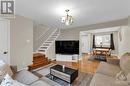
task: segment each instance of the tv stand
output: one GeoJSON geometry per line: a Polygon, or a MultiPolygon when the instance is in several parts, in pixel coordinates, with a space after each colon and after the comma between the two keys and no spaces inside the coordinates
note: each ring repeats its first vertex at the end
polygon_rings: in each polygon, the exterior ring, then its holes
{"type": "Polygon", "coordinates": [[[66,61],[73,62],[77,62],[79,58],[79,55],[77,54],[70,55],[68,54],[56,54],[56,61],[66,61]]]}

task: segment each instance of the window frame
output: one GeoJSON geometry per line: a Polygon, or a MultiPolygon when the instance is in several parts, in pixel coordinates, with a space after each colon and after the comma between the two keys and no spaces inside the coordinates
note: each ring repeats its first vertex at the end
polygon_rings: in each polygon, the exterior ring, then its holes
{"type": "MultiPolygon", "coordinates": [[[[95,34],[95,47],[98,48],[109,48],[110,50],[111,44],[111,34],[95,34]],[[108,45],[104,45],[106,43],[101,44],[103,45],[100,44],[97,45],[96,40],[97,42],[97,37],[100,36],[102,37],[101,41],[102,40],[103,40],[103,35],[104,36],[109,36],[109,44],[108,45]]],[[[102,41],[102,42],[103,42],[103,41],[102,41]]]]}

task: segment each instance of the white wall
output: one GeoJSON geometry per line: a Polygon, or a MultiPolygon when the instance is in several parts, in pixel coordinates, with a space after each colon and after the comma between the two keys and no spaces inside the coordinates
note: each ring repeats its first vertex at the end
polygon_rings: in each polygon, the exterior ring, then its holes
{"type": "MultiPolygon", "coordinates": [[[[85,31],[99,29],[106,28],[106,29],[111,27],[115,27],[125,25],[129,24],[128,23],[128,18],[124,19],[113,21],[102,23],[89,25],[81,27],[66,29],[62,29],[59,38],[58,36],[58,40],[79,40],[80,38],[79,34],[80,34],[81,31],[85,31]]],[[[118,34],[119,33],[115,32],[114,37],[116,40],[115,42],[114,40],[114,42],[116,46],[115,47],[116,49],[113,53],[117,55],[118,53],[118,45],[117,41],[118,43],[118,38],[116,38],[118,34]]]]}
{"type": "Polygon", "coordinates": [[[87,34],[92,35],[88,37],[91,39],[87,42],[91,43],[89,44],[90,48],[89,46],[90,53],[92,49],[92,44],[93,46],[92,41],[93,41],[92,38],[94,37],[91,36],[96,35],[100,35],[107,34],[112,34],[113,33],[114,44],[115,46],[115,50],[112,51],[112,54],[117,56],[118,54],[118,28],[120,27],[113,27],[111,28],[106,28],[107,29],[113,29],[113,31],[111,30],[112,31],[108,30],[110,31],[106,30],[105,29],[105,28],[103,29],[95,30],[81,31],[80,35],[85,34],[87,34]],[[115,29],[117,30],[114,30],[115,29]],[[103,32],[100,32],[101,31],[103,32]]]}
{"type": "Polygon", "coordinates": [[[128,23],[128,19],[126,19],[128,18],[124,19],[113,21],[102,23],[89,25],[81,27],[66,29],[61,29],[61,32],[59,37],[58,40],[79,40],[79,35],[80,31],[84,31],[98,29],[106,28],[110,27],[114,27],[118,26],[127,25],[128,23]]]}
{"type": "Polygon", "coordinates": [[[59,36],[57,40],[79,40],[79,33],[80,31],[79,30],[75,30],[71,29],[70,30],[68,29],[66,30],[61,30],[60,36],[59,36]]]}
{"type": "MultiPolygon", "coordinates": [[[[111,54],[112,52],[112,55],[118,56],[118,31],[112,31],[110,32],[98,33],[96,34],[113,34],[113,37],[115,50],[112,50],[111,54]]],[[[118,27],[117,26],[117,28],[118,28],[118,27]]]]}
{"type": "Polygon", "coordinates": [[[46,32],[49,28],[41,24],[36,24],[38,25],[34,25],[33,28],[33,41],[40,37],[40,36],[46,32]]]}
{"type": "Polygon", "coordinates": [[[11,19],[10,26],[11,24],[10,41],[11,41],[10,44],[10,52],[11,58],[10,56],[11,65],[17,65],[18,69],[18,70],[26,67],[31,64],[32,64],[32,59],[33,55],[32,57],[33,53],[32,55],[33,49],[33,21],[30,19],[20,16],[16,16],[16,18],[15,19],[11,19]]]}
{"type": "Polygon", "coordinates": [[[121,57],[124,53],[129,52],[130,52],[130,18],[129,16],[128,25],[129,26],[122,26],[118,34],[119,36],[119,41],[118,39],[119,47],[119,57],[121,57]],[[121,37],[121,38],[120,39],[120,37],[121,37]]]}

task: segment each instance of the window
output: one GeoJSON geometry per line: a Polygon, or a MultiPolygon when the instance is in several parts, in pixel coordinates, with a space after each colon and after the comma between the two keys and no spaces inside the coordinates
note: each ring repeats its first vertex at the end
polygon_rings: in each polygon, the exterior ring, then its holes
{"type": "Polygon", "coordinates": [[[95,35],[95,46],[98,47],[110,47],[111,36],[109,35],[95,35]]]}

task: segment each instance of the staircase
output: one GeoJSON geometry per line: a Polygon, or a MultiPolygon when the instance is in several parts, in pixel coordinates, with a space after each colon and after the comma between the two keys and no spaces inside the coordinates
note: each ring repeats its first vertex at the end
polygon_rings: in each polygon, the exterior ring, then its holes
{"type": "Polygon", "coordinates": [[[46,53],[49,48],[55,41],[59,35],[60,34],[60,30],[58,29],[57,29],[51,34],[50,35],[47,39],[48,40],[45,40],[43,44],[40,46],[36,52],[46,54],[46,53]]]}
{"type": "MultiPolygon", "coordinates": [[[[38,49],[48,38],[50,36],[50,34],[52,34],[56,29],[48,29],[48,30],[46,30],[45,32],[42,33],[42,32],[36,32],[37,33],[39,34],[39,37],[33,39],[33,51],[36,52],[38,49]]],[[[34,32],[35,33],[35,32],[34,32]]]]}
{"type": "Polygon", "coordinates": [[[46,53],[48,50],[52,45],[55,41],[59,35],[60,31],[59,29],[54,29],[56,30],[49,29],[51,30],[48,30],[45,34],[41,35],[41,36],[38,40],[34,41],[37,42],[35,46],[35,49],[38,45],[42,45],[36,50],[37,51],[33,53],[33,61],[32,62],[34,63],[28,66],[29,70],[33,70],[41,67],[47,65],[52,61],[49,59],[48,58],[46,54],[46,53]]]}

